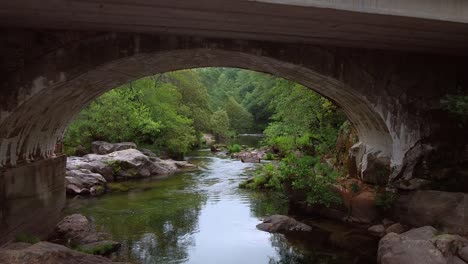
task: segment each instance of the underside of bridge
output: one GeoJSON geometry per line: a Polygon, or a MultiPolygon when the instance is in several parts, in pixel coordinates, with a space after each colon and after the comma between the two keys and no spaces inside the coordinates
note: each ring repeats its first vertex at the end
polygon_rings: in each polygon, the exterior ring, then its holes
{"type": "Polygon", "coordinates": [[[414,10],[403,1],[381,1],[380,5],[360,6],[323,4],[327,1],[294,1],[289,5],[282,1],[156,1],[139,0],[69,1],[19,1],[0,4],[0,19],[2,26],[0,37],[0,70],[2,74],[0,89],[0,206],[0,243],[8,241],[19,231],[46,232],[54,223],[65,198],[63,183],[65,160],[55,149],[68,124],[81,109],[104,92],[136,79],[168,71],[199,67],[236,67],[265,72],[298,82],[328,98],[341,107],[357,130],[360,143],[353,148],[359,175],[364,181],[376,184],[402,184],[417,178],[432,180],[448,169],[456,176],[467,161],[468,143],[466,132],[441,105],[441,98],[450,94],[466,94],[468,85],[468,47],[468,24],[463,15],[468,13],[468,6],[462,1],[444,1],[447,5],[437,6],[437,1],[421,1],[414,10]],[[31,217],[48,219],[40,231],[27,224],[31,217]],[[434,8],[441,11],[437,17],[432,16],[434,8]]]}

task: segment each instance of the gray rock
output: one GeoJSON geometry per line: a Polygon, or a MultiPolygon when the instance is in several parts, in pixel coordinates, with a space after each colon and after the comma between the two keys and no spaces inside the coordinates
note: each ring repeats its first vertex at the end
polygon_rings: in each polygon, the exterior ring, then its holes
{"type": "Polygon", "coordinates": [[[383,225],[385,226],[389,226],[395,223],[395,222],[389,219],[385,218],[382,220],[383,225]]]}
{"type": "Polygon", "coordinates": [[[101,232],[97,232],[86,217],[80,214],[74,214],[66,217],[60,222],[57,225],[52,236],[52,237],[61,244],[69,245],[67,244],[80,245],[87,244],[100,241],[105,240],[109,237],[109,235],[101,232]]]}
{"type": "Polygon", "coordinates": [[[112,153],[112,152],[124,150],[129,149],[136,149],[136,144],[132,142],[131,142],[109,143],[104,141],[96,141],[92,142],[92,151],[93,153],[102,155],[112,153]]]}
{"type": "Polygon", "coordinates": [[[467,243],[466,239],[463,238],[457,235],[445,234],[441,235],[439,235],[432,238],[430,241],[441,251],[444,256],[449,257],[457,254],[467,243]]]}
{"type": "Polygon", "coordinates": [[[284,233],[294,231],[306,231],[304,232],[312,231],[311,227],[292,218],[284,215],[272,215],[264,219],[263,223],[257,225],[256,227],[260,230],[273,233],[284,233]]]}
{"type": "Polygon", "coordinates": [[[28,247],[32,245],[31,243],[19,242],[13,242],[15,243],[11,243],[3,247],[3,249],[18,250],[20,250],[28,247]]]}
{"type": "Polygon", "coordinates": [[[0,263],[17,264],[42,264],[46,263],[57,264],[61,263],[74,264],[104,264],[119,263],[117,262],[113,262],[109,259],[104,257],[91,255],[72,250],[66,247],[48,242],[40,242],[30,246],[19,249],[0,249],[0,263]]]}
{"type": "Polygon", "coordinates": [[[379,236],[383,235],[385,231],[385,227],[382,225],[374,225],[370,227],[369,226],[368,231],[375,235],[379,236]]]}
{"type": "Polygon", "coordinates": [[[462,258],[464,261],[468,262],[468,246],[464,246],[463,248],[459,249],[458,253],[458,257],[459,255],[461,259],[462,258]]]}
{"type": "Polygon", "coordinates": [[[397,223],[393,224],[386,228],[385,233],[393,233],[400,234],[404,232],[405,230],[405,229],[400,223],[397,223]]]}
{"type": "Polygon", "coordinates": [[[445,232],[464,235],[468,235],[468,193],[447,192],[424,190],[405,193],[400,193],[397,200],[394,204],[393,217],[403,224],[416,227],[425,226],[438,226],[445,232]]]}
{"type": "MultiPolygon", "coordinates": [[[[111,180],[122,178],[138,178],[170,174],[182,170],[195,169],[198,167],[185,161],[164,160],[156,157],[149,157],[145,155],[137,149],[125,149],[127,150],[116,151],[105,155],[89,154],[82,157],[70,157],[67,161],[67,171],[81,171],[85,169],[95,173],[99,173],[102,175],[106,175],[104,179],[111,180]]],[[[80,184],[69,182],[71,183],[81,188],[80,184]]]]}
{"type": "Polygon", "coordinates": [[[423,179],[416,178],[412,178],[412,179],[405,181],[407,180],[400,180],[396,182],[395,183],[394,185],[399,189],[408,191],[409,190],[418,190],[423,189],[431,185],[432,183],[432,181],[423,179]]]}
{"type": "Polygon", "coordinates": [[[448,264],[466,264],[468,263],[456,256],[453,256],[452,258],[448,260],[448,264]]]}
{"type": "MultiPolygon", "coordinates": [[[[77,169],[75,170],[68,170],[65,177],[66,183],[66,190],[68,194],[82,195],[86,195],[92,193],[93,193],[91,189],[95,190],[100,189],[104,190],[104,188],[106,181],[103,176],[97,173],[92,173],[91,171],[84,169],[77,169]]],[[[95,191],[94,193],[97,194],[95,191]]]]}
{"type": "Polygon", "coordinates": [[[429,240],[433,238],[437,233],[437,229],[431,226],[423,226],[425,227],[415,228],[410,230],[406,232],[401,234],[401,236],[403,236],[407,238],[407,239],[416,240],[429,240]]]}
{"type": "Polygon", "coordinates": [[[428,240],[415,240],[393,233],[389,233],[380,240],[378,251],[378,263],[385,264],[414,264],[418,263],[425,264],[447,264],[446,260],[440,251],[428,240]]]}

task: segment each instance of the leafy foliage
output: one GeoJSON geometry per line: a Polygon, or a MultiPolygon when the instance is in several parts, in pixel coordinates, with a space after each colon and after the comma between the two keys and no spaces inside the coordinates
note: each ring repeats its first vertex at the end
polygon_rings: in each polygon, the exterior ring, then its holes
{"type": "Polygon", "coordinates": [[[465,125],[468,121],[468,96],[464,95],[446,95],[441,101],[442,106],[445,110],[454,115],[460,120],[463,125],[465,125]]]}
{"type": "Polygon", "coordinates": [[[339,196],[333,190],[332,185],[336,183],[339,175],[325,163],[321,163],[319,157],[307,156],[300,158],[290,155],[285,158],[276,166],[271,162],[261,167],[254,178],[247,182],[243,183],[240,187],[254,189],[259,189],[264,188],[278,190],[284,190],[284,184],[289,183],[293,189],[299,190],[305,192],[308,204],[321,204],[327,206],[341,203],[339,196]]]}

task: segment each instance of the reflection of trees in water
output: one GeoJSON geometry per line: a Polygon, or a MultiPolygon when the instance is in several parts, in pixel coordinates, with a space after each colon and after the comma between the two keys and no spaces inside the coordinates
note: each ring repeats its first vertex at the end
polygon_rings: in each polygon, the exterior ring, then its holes
{"type": "Polygon", "coordinates": [[[131,254],[134,258],[136,257],[139,263],[157,263],[168,262],[175,263],[174,260],[185,260],[188,256],[188,248],[194,245],[194,240],[191,234],[194,233],[198,226],[198,217],[203,203],[205,199],[203,197],[192,194],[186,195],[182,207],[179,201],[176,209],[167,211],[163,213],[156,211],[147,215],[148,221],[148,225],[145,229],[146,233],[137,237],[132,241],[128,240],[128,245],[131,254]]]}
{"type": "Polygon", "coordinates": [[[288,201],[285,195],[278,192],[264,192],[246,191],[250,200],[250,207],[253,214],[257,217],[263,217],[267,215],[278,214],[287,214],[288,210],[288,201]]]}
{"type": "Polygon", "coordinates": [[[269,264],[309,264],[313,263],[316,264],[328,264],[341,263],[336,261],[337,257],[333,254],[322,252],[321,253],[315,252],[302,252],[288,243],[288,241],[283,235],[279,234],[273,234],[270,239],[271,243],[275,248],[277,252],[278,256],[276,257],[270,257],[269,264]]]}
{"type": "Polygon", "coordinates": [[[190,177],[177,176],[160,182],[151,182],[143,184],[153,187],[145,190],[136,189],[125,194],[109,195],[101,198],[95,207],[91,206],[84,208],[81,212],[93,219],[97,226],[112,234],[113,239],[122,243],[121,248],[117,254],[117,259],[137,263],[176,263],[177,259],[182,261],[188,257],[188,248],[195,243],[191,235],[197,230],[200,211],[207,199],[205,193],[190,189],[194,184],[194,180],[190,177]]]}

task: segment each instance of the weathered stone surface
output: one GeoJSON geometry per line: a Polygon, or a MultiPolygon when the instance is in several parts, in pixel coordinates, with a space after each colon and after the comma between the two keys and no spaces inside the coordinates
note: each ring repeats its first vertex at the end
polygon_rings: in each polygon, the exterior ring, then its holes
{"type": "Polygon", "coordinates": [[[312,229],[311,227],[303,223],[299,222],[293,218],[283,215],[272,215],[264,219],[263,223],[258,224],[256,227],[260,230],[273,233],[284,233],[294,231],[311,231],[312,229]]]}
{"type": "Polygon", "coordinates": [[[399,195],[394,207],[393,217],[402,223],[417,227],[422,226],[429,225],[441,227],[442,230],[447,232],[465,235],[468,234],[468,194],[436,191],[414,191],[416,192],[403,193],[399,195]]]}
{"type": "Polygon", "coordinates": [[[459,249],[458,253],[458,257],[459,255],[461,259],[462,258],[465,262],[468,262],[468,246],[464,246],[463,248],[459,249]]]}
{"type": "Polygon", "coordinates": [[[80,245],[92,243],[108,239],[108,235],[104,233],[98,232],[95,230],[89,221],[85,216],[78,214],[74,214],[66,217],[60,222],[57,225],[52,236],[54,242],[56,241],[61,244],[72,245],[80,245]]]}
{"type": "Polygon", "coordinates": [[[92,152],[96,154],[103,155],[118,151],[129,149],[136,149],[136,144],[132,142],[131,142],[109,143],[104,141],[96,141],[92,142],[92,152]]]}
{"type": "Polygon", "coordinates": [[[368,231],[375,235],[380,236],[384,235],[385,231],[385,227],[382,225],[374,225],[370,227],[369,226],[368,231]]]}
{"type": "Polygon", "coordinates": [[[80,194],[88,194],[97,195],[103,192],[99,190],[104,190],[105,188],[106,181],[103,176],[97,173],[92,173],[91,171],[84,169],[77,170],[68,170],[65,177],[66,181],[66,185],[67,193],[79,195],[80,194]]]}
{"type": "Polygon", "coordinates": [[[353,222],[360,223],[371,223],[376,220],[379,216],[375,201],[375,192],[369,190],[365,190],[355,196],[351,200],[351,213],[350,218],[352,216],[353,222]]]}
{"type": "Polygon", "coordinates": [[[432,181],[427,180],[423,179],[415,178],[413,178],[409,180],[400,180],[394,183],[394,187],[395,186],[399,189],[408,191],[413,190],[419,190],[424,189],[428,187],[432,184],[432,181]]]}
{"type": "Polygon", "coordinates": [[[385,233],[393,233],[400,234],[404,232],[405,230],[405,229],[400,223],[396,223],[389,226],[385,229],[385,233]]]}
{"type": "Polygon", "coordinates": [[[400,235],[409,239],[414,240],[429,240],[433,238],[437,233],[437,229],[431,226],[423,226],[425,227],[415,228],[410,230],[400,235]]]}
{"type": "Polygon", "coordinates": [[[462,260],[463,256],[463,250],[468,244],[468,240],[457,235],[444,234],[442,235],[437,235],[437,230],[429,226],[425,226],[408,231],[399,235],[393,232],[388,234],[380,240],[378,252],[378,262],[382,264],[408,264],[412,263],[445,264],[461,264],[466,263],[462,260]]]}
{"type": "Polygon", "coordinates": [[[391,162],[388,156],[381,152],[372,150],[367,150],[362,158],[360,170],[361,174],[361,178],[365,183],[384,185],[386,184],[391,174],[390,167],[391,162]]]}
{"type": "Polygon", "coordinates": [[[6,246],[2,247],[3,249],[18,250],[24,249],[32,245],[31,243],[19,242],[16,242],[8,244],[6,246]]]}
{"type": "MultiPolygon", "coordinates": [[[[111,180],[125,178],[135,178],[169,174],[182,170],[196,169],[198,167],[185,161],[166,160],[153,156],[148,156],[136,149],[131,148],[125,150],[117,151],[104,155],[91,154],[80,157],[70,157],[68,160],[67,169],[70,171],[81,171],[84,169],[104,175],[106,180],[111,180]]],[[[81,189],[79,184],[72,183],[76,186],[81,189]]]]}
{"type": "Polygon", "coordinates": [[[112,167],[99,160],[89,160],[83,157],[73,157],[73,156],[67,158],[67,170],[73,170],[86,169],[91,171],[92,172],[101,174],[108,181],[113,179],[113,172],[112,167]]]}
{"type": "Polygon", "coordinates": [[[418,263],[425,264],[447,264],[446,260],[440,251],[428,240],[411,239],[407,237],[393,233],[389,233],[380,240],[378,252],[378,263],[385,264],[414,264],[418,263]]]}
{"type": "Polygon", "coordinates": [[[452,256],[452,258],[447,262],[450,264],[465,264],[468,262],[466,262],[457,256],[452,256]]]}
{"type": "Polygon", "coordinates": [[[458,251],[462,249],[464,246],[468,245],[468,241],[465,239],[457,235],[446,234],[442,234],[434,237],[430,239],[430,240],[444,256],[448,258],[452,256],[457,255],[458,251]]]}
{"type": "Polygon", "coordinates": [[[99,256],[90,255],[75,251],[63,246],[47,242],[40,242],[25,248],[19,249],[0,249],[0,263],[9,264],[86,264],[102,264],[119,263],[117,262],[112,262],[110,259],[99,256]]]}

